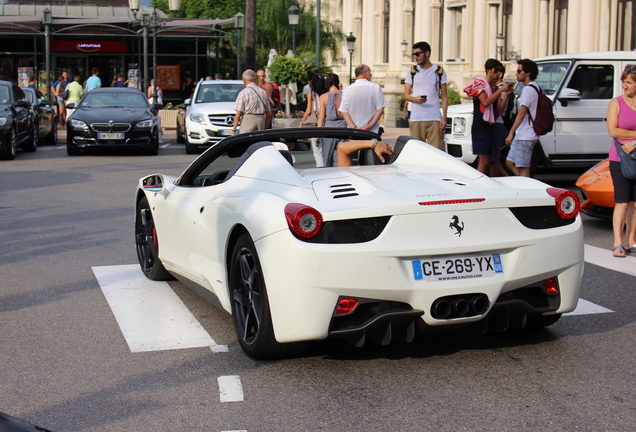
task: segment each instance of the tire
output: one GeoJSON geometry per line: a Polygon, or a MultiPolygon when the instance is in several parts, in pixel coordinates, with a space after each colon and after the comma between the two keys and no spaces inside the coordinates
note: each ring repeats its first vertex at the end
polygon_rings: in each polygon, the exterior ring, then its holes
{"type": "Polygon", "coordinates": [[[148,279],[155,281],[165,281],[173,279],[172,275],[165,269],[158,256],[158,243],[156,229],[147,198],[143,197],[139,202],[136,209],[137,215],[135,225],[135,238],[138,260],[142,271],[148,279]]]}
{"type": "Polygon", "coordinates": [[[194,154],[199,153],[199,149],[197,145],[190,144],[186,139],[185,143],[186,153],[189,154],[194,154]]]}
{"type": "Polygon", "coordinates": [[[67,155],[72,156],[79,156],[81,151],[80,149],[74,146],[67,144],[67,155]]]}
{"type": "Polygon", "coordinates": [[[231,253],[229,271],[229,284],[232,306],[232,316],[238,340],[242,348],[247,355],[256,359],[267,359],[285,357],[299,353],[303,349],[304,343],[293,343],[283,344],[276,341],[274,334],[267,293],[262,270],[254,244],[249,234],[245,233],[239,237],[231,253]]]}
{"type": "Polygon", "coordinates": [[[562,314],[546,315],[530,315],[530,313],[527,317],[526,330],[537,330],[554,324],[561,318],[562,314]]]}
{"type": "Polygon", "coordinates": [[[156,131],[153,137],[153,142],[151,147],[147,149],[146,153],[149,155],[154,156],[158,155],[159,149],[159,139],[158,134],[156,131]]]}
{"type": "Polygon", "coordinates": [[[185,134],[182,128],[177,127],[177,135],[176,139],[177,143],[185,143],[185,134]]]}
{"type": "Polygon", "coordinates": [[[22,146],[22,150],[26,152],[34,152],[37,150],[39,138],[38,137],[38,126],[36,122],[32,122],[31,136],[22,146]]]}
{"type": "Polygon", "coordinates": [[[58,122],[54,121],[51,126],[51,130],[47,136],[46,137],[46,143],[49,145],[56,146],[58,143],[58,136],[57,123],[58,122]]]}
{"type": "Polygon", "coordinates": [[[17,152],[17,135],[14,129],[9,129],[8,146],[0,152],[0,159],[11,160],[15,159],[17,152]]]}

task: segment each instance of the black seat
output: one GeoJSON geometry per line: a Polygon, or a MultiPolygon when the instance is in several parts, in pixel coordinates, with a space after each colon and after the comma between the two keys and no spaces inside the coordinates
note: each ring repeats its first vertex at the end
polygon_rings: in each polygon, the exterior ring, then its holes
{"type": "Polygon", "coordinates": [[[294,163],[292,156],[290,152],[286,150],[279,150],[280,153],[293,167],[294,163]]]}

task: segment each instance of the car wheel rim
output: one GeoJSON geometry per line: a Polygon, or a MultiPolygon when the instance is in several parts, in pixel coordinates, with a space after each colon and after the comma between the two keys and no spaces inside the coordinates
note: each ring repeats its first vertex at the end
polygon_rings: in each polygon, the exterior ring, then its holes
{"type": "Polygon", "coordinates": [[[17,137],[16,133],[12,133],[11,135],[10,144],[10,150],[12,157],[15,157],[17,153],[17,137]]]}
{"type": "Polygon", "coordinates": [[[233,291],[233,297],[235,321],[239,335],[245,343],[250,344],[254,342],[258,334],[261,320],[262,306],[260,279],[256,262],[254,257],[249,249],[245,248],[241,248],[237,255],[237,265],[235,269],[235,276],[236,286],[233,291]]]}
{"type": "Polygon", "coordinates": [[[150,209],[142,207],[140,210],[139,219],[137,223],[136,242],[138,258],[142,268],[145,274],[150,274],[154,268],[157,255],[158,254],[156,229],[150,211],[150,209]]]}

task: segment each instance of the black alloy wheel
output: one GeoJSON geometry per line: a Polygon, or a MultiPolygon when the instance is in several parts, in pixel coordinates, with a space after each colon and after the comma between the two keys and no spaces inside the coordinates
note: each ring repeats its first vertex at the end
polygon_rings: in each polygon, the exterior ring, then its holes
{"type": "Polygon", "coordinates": [[[46,137],[46,142],[48,145],[52,145],[54,146],[58,144],[58,136],[57,121],[54,119],[53,123],[52,121],[51,129],[49,133],[46,137]]]}
{"type": "Polygon", "coordinates": [[[14,129],[10,127],[8,134],[7,147],[0,152],[0,159],[11,160],[15,159],[17,152],[17,135],[14,129]]]}
{"type": "Polygon", "coordinates": [[[39,138],[38,137],[38,127],[37,122],[33,122],[31,129],[31,135],[29,139],[22,146],[22,150],[26,152],[34,152],[37,150],[39,138]]]}
{"type": "Polygon", "coordinates": [[[135,224],[135,237],[138,260],[141,268],[146,277],[151,280],[158,281],[164,281],[173,279],[172,275],[165,269],[158,256],[158,243],[157,232],[147,198],[142,198],[137,206],[137,212],[135,224]]]}
{"type": "Polygon", "coordinates": [[[245,233],[237,241],[232,251],[229,272],[229,282],[232,299],[232,316],[239,343],[246,354],[253,358],[262,359],[283,357],[295,354],[302,350],[304,343],[292,343],[282,344],[276,341],[274,333],[266,288],[261,267],[254,244],[249,234],[245,233]]]}

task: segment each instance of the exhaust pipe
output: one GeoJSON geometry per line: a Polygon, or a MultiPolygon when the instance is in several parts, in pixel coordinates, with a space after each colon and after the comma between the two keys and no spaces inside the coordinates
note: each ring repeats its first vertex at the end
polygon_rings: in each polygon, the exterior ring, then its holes
{"type": "Polygon", "coordinates": [[[449,302],[443,299],[437,299],[431,307],[431,313],[434,319],[445,319],[450,315],[452,310],[451,305],[449,302]]]}
{"type": "Polygon", "coordinates": [[[468,301],[462,298],[457,298],[451,301],[451,305],[455,314],[461,317],[466,316],[468,313],[470,309],[470,305],[468,301]]]}
{"type": "Polygon", "coordinates": [[[489,304],[489,299],[485,296],[475,296],[469,299],[469,303],[472,310],[476,315],[481,315],[485,314],[488,310],[489,304]]]}

